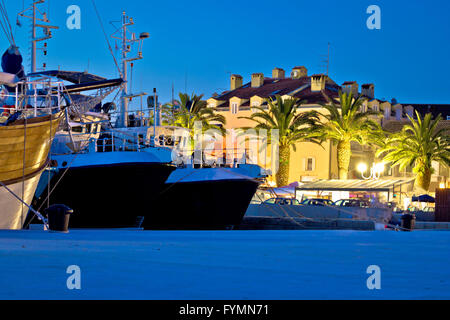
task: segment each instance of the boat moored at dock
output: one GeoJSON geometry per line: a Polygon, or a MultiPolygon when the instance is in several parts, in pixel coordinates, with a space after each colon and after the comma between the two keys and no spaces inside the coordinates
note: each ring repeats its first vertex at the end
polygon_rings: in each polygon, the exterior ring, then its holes
{"type": "Polygon", "coordinates": [[[36,194],[37,199],[36,204],[39,208],[51,204],[63,203],[74,210],[69,225],[74,228],[105,228],[140,227],[145,217],[154,210],[151,205],[153,197],[163,190],[165,182],[175,167],[171,165],[171,151],[163,148],[143,148],[137,142],[135,150],[113,148],[109,134],[104,132],[102,138],[91,138],[87,147],[80,152],[61,155],[51,154],[52,169],[47,170],[41,181],[41,194],[36,194]]]}
{"type": "MultiPolygon", "coordinates": [[[[0,119],[0,229],[21,229],[28,211],[28,206],[32,200],[40,177],[48,162],[48,155],[52,141],[61,119],[61,113],[62,103],[59,84],[52,83],[46,80],[8,82],[7,85],[3,80],[2,84],[16,87],[15,93],[3,93],[0,103],[0,109],[4,110],[0,119]],[[54,88],[57,88],[55,94],[51,93],[54,88]]],[[[0,79],[10,78],[10,74],[0,73],[0,79]]]]}
{"type": "MultiPolygon", "coordinates": [[[[116,130],[116,135],[122,138],[126,135],[140,137],[147,144],[170,148],[173,153],[173,162],[177,167],[169,176],[162,191],[151,205],[154,213],[145,218],[143,225],[145,229],[231,229],[240,224],[251,201],[258,187],[267,175],[264,169],[254,164],[246,163],[245,156],[239,158],[227,159],[226,163],[220,165],[222,158],[216,155],[230,154],[235,157],[235,151],[219,150],[211,152],[202,149],[203,156],[200,164],[196,164],[188,148],[189,130],[170,126],[161,126],[159,127],[129,127],[116,130]]],[[[241,151],[241,155],[245,155],[245,150],[241,151]]]]}

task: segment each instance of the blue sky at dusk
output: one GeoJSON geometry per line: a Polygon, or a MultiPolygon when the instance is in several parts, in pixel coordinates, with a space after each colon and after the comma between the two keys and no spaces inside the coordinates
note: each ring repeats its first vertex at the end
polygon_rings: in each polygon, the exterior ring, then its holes
{"type": "MultiPolygon", "coordinates": [[[[143,49],[144,59],[136,62],[133,74],[133,91],[151,92],[153,87],[157,87],[164,102],[170,100],[173,81],[176,91],[203,93],[207,96],[229,89],[229,73],[242,74],[246,83],[253,72],[261,72],[270,77],[273,67],[282,67],[288,74],[293,66],[306,65],[309,74],[324,72],[322,60],[327,51],[327,43],[331,42],[331,56],[330,75],[338,84],[352,80],[362,83],[375,83],[376,98],[390,99],[394,97],[400,102],[415,103],[450,103],[449,91],[450,85],[450,2],[445,0],[413,1],[359,1],[355,0],[335,1],[242,0],[214,1],[201,0],[143,1],[95,0],[108,34],[115,30],[108,22],[120,19],[122,10],[134,18],[136,33],[147,31],[151,37],[145,41],[143,49]],[[374,3],[381,8],[381,30],[368,30],[366,8],[374,3]]],[[[50,21],[61,27],[48,42],[48,56],[38,55],[38,67],[47,62],[47,69],[84,70],[106,77],[117,77],[117,72],[90,0],[76,1],[50,0],[50,21]],[[71,3],[81,7],[81,30],[68,30],[66,9],[71,3]]],[[[25,58],[28,58],[28,43],[29,23],[23,19],[21,28],[14,26],[16,40],[25,58]]],[[[5,0],[11,21],[15,22],[17,12],[22,9],[22,0],[5,0]]],[[[9,46],[2,32],[2,51],[9,46]]],[[[29,70],[27,59],[24,67],[29,70]]],[[[25,6],[32,1],[25,0],[25,6]]]]}

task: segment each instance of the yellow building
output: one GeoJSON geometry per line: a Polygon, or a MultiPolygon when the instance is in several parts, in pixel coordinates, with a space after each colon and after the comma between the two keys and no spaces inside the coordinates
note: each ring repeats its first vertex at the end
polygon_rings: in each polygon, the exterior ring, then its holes
{"type": "MultiPolygon", "coordinates": [[[[370,110],[382,112],[383,116],[374,118],[388,130],[399,130],[408,121],[406,114],[413,116],[415,110],[420,109],[420,105],[402,104],[375,99],[375,88],[373,84],[363,84],[360,92],[358,83],[354,81],[348,81],[339,86],[328,75],[318,74],[309,76],[307,69],[303,66],[293,68],[288,78],[282,68],[274,68],[271,77],[266,77],[261,73],[253,73],[249,82],[244,83],[242,76],[236,74],[230,75],[230,90],[214,96],[207,100],[208,106],[216,108],[227,119],[226,129],[237,129],[245,127],[252,127],[256,124],[250,120],[239,118],[250,116],[254,111],[252,107],[267,107],[266,99],[279,94],[283,99],[293,97],[305,102],[300,106],[302,111],[316,110],[322,112],[326,112],[320,105],[328,103],[333,99],[338,103],[338,91],[352,92],[355,96],[361,94],[364,98],[363,111],[370,110]]],[[[289,182],[303,182],[321,179],[338,179],[337,152],[336,147],[329,141],[320,146],[312,143],[303,142],[296,144],[296,150],[291,150],[289,182]]],[[[363,162],[369,164],[375,161],[374,150],[367,146],[352,144],[352,156],[349,171],[349,179],[361,179],[360,173],[356,170],[358,163],[363,162]]],[[[433,178],[434,186],[448,179],[448,168],[436,167],[437,171],[433,178]]],[[[409,172],[400,172],[395,168],[386,168],[385,177],[407,177],[409,172]]],[[[269,160],[259,157],[258,164],[268,169],[272,168],[269,160]]],[[[270,151],[265,154],[266,158],[270,156],[270,151]]]]}
{"type": "MultiPolygon", "coordinates": [[[[326,103],[338,97],[339,86],[327,76],[323,74],[308,76],[306,67],[293,67],[290,77],[286,77],[283,69],[277,68],[273,69],[271,78],[264,77],[263,73],[253,73],[249,83],[244,84],[242,76],[238,75],[230,75],[230,90],[207,100],[208,106],[217,108],[220,114],[224,115],[227,121],[226,129],[237,129],[245,127],[252,127],[256,124],[250,120],[239,118],[249,116],[255,111],[251,108],[256,106],[263,107],[267,106],[266,99],[279,94],[283,98],[295,97],[306,102],[301,106],[302,111],[321,110],[321,103],[326,103]]],[[[336,148],[329,141],[321,146],[311,143],[302,142],[297,144],[295,151],[291,149],[290,182],[299,181],[310,181],[320,179],[330,179],[337,178],[338,174],[336,148]]],[[[259,164],[267,169],[271,169],[270,160],[258,158],[259,164]]],[[[266,154],[270,158],[270,151],[266,154]]]]}

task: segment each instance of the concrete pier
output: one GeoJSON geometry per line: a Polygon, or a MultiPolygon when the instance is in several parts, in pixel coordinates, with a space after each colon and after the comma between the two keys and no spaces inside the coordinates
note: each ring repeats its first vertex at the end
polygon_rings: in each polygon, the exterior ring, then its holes
{"type": "Polygon", "coordinates": [[[433,230],[440,231],[438,230],[446,231],[450,231],[450,222],[430,222],[416,221],[415,224],[415,229],[418,230],[433,230]]]}
{"type": "Polygon", "coordinates": [[[375,230],[375,222],[367,220],[337,219],[311,219],[287,217],[244,217],[244,218],[240,226],[235,229],[241,230],[364,230],[366,231],[375,230]]]}

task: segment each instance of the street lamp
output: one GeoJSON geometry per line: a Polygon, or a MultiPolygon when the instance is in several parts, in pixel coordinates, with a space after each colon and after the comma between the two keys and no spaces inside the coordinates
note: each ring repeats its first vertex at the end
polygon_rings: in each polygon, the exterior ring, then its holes
{"type": "Polygon", "coordinates": [[[358,164],[357,169],[360,172],[363,179],[366,180],[372,179],[377,180],[381,177],[381,175],[384,171],[384,165],[381,161],[381,163],[373,163],[371,168],[370,169],[370,173],[368,177],[367,178],[364,174],[368,169],[367,164],[363,163],[358,164]]]}

